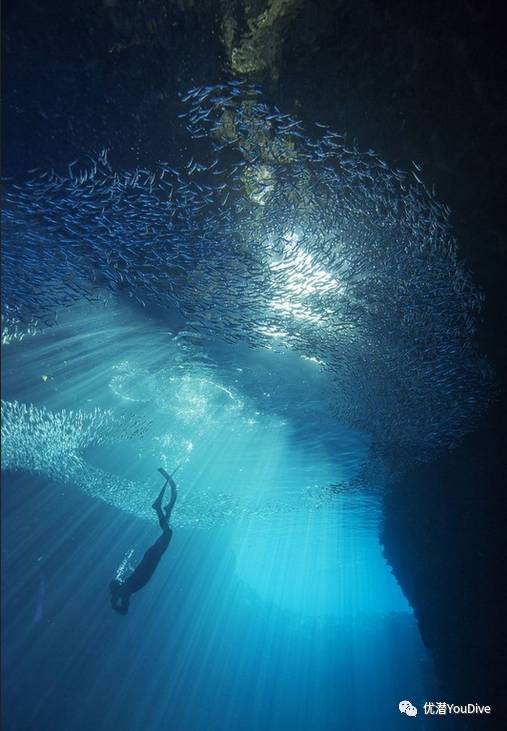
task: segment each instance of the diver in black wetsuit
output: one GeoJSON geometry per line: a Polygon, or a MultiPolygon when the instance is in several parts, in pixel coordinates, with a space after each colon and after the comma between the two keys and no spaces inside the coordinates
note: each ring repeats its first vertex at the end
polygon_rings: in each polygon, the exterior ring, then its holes
{"type": "Polygon", "coordinates": [[[166,550],[172,537],[172,531],[169,527],[168,522],[177,497],[176,485],[170,476],[165,471],[159,470],[166,476],[166,481],[152,507],[157,513],[162,534],[156,541],[145,553],[140,563],[125,581],[114,580],[110,582],[111,602],[112,608],[119,613],[124,615],[128,614],[130,596],[145,586],[152,576],[163,554],[166,550]],[[162,501],[168,484],[171,484],[171,499],[167,506],[162,511],[162,501]]]}

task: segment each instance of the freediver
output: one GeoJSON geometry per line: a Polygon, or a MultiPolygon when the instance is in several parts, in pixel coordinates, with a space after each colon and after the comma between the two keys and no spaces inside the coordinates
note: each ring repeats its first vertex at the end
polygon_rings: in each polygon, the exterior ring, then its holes
{"type": "Polygon", "coordinates": [[[139,564],[129,576],[123,581],[116,579],[110,582],[111,606],[117,612],[123,615],[128,614],[130,596],[145,586],[153,575],[163,554],[169,545],[172,535],[172,531],[169,526],[169,520],[177,497],[176,484],[170,475],[161,468],[159,470],[166,480],[156,500],[152,505],[157,514],[162,533],[152,546],[148,548],[139,564]],[[171,499],[162,511],[162,502],[168,483],[171,487],[171,499]]]}

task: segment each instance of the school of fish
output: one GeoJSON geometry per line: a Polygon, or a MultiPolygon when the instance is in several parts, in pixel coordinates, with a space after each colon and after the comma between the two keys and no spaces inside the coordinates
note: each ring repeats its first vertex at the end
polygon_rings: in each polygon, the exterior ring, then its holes
{"type": "Polygon", "coordinates": [[[253,347],[290,348],[325,368],[336,382],[331,407],[340,421],[367,431],[381,449],[410,450],[420,458],[453,444],[472,427],[492,396],[493,373],[473,342],[482,296],[458,255],[446,208],[424,184],[418,164],[408,171],[393,169],[372,150],[361,152],[346,137],[319,123],[307,131],[299,120],[265,103],[260,88],[243,81],[195,88],[183,96],[178,123],[186,127],[193,153],[182,167],[160,161],[154,169],[116,170],[106,151],[70,163],[64,172],[33,170],[25,183],[6,181],[3,216],[2,315],[14,333],[51,325],[60,309],[81,301],[123,296],[143,307],[176,310],[184,316],[188,331],[231,342],[244,341],[253,347]]]}
{"type": "MultiPolygon", "coordinates": [[[[130,415],[121,418],[113,415],[111,411],[97,408],[89,412],[78,409],[54,411],[29,404],[2,400],[2,421],[1,428],[2,450],[2,470],[27,471],[61,485],[70,485],[121,510],[149,520],[155,520],[151,502],[159,492],[160,484],[150,474],[143,482],[113,473],[95,465],[88,459],[87,452],[93,446],[114,445],[124,441],[139,441],[150,425],[130,415]]],[[[323,484],[314,484],[305,489],[297,501],[275,493],[252,504],[245,491],[236,491],[230,484],[224,492],[203,485],[197,490],[190,489],[187,484],[179,494],[178,509],[171,521],[175,526],[204,528],[232,523],[247,515],[264,521],[275,515],[285,515],[298,510],[317,511],[339,498],[339,489],[331,491],[323,484]]],[[[355,486],[351,483],[341,486],[344,493],[351,493],[355,486]]]]}

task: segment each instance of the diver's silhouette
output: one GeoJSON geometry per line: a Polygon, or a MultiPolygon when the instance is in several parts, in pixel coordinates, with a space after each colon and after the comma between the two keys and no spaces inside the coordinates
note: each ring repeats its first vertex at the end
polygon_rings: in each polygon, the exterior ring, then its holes
{"type": "Polygon", "coordinates": [[[121,614],[126,615],[129,608],[130,596],[145,586],[152,576],[163,554],[167,548],[172,536],[172,531],[169,527],[168,522],[177,497],[176,486],[171,476],[163,470],[159,469],[166,479],[166,481],[152,507],[157,513],[162,534],[156,541],[145,553],[142,560],[124,582],[117,579],[110,581],[111,605],[114,610],[121,614]],[[171,499],[167,506],[162,511],[162,501],[168,484],[171,484],[171,499]]]}

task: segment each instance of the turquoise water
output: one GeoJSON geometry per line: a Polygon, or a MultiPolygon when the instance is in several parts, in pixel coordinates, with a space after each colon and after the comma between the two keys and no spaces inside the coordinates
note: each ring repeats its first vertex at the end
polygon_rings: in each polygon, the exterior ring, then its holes
{"type": "Polygon", "coordinates": [[[4,444],[3,582],[5,698],[15,729],[179,729],[370,729],[423,728],[422,702],[435,696],[431,664],[409,605],[383,557],[379,537],[381,497],[388,477],[384,465],[370,456],[368,436],[336,423],[327,406],[330,383],[316,361],[293,353],[208,342],[119,302],[69,310],[57,326],[3,347],[4,444]],[[132,598],[128,617],[113,614],[109,605],[108,582],[135,565],[160,532],[151,505],[161,486],[158,466],[174,470],[179,493],[172,521],[174,537],[151,582],[132,598]],[[407,698],[420,707],[419,717],[408,720],[398,712],[398,702],[407,698]]]}

